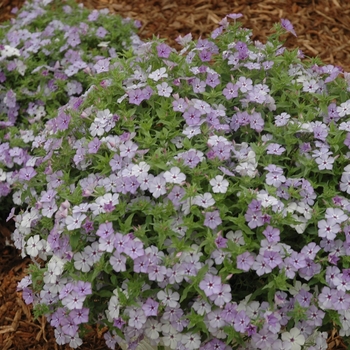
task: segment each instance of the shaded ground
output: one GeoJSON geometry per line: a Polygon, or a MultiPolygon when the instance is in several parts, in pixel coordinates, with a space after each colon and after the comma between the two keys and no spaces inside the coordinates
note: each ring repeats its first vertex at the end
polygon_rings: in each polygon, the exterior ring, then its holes
{"type": "MultiPolygon", "coordinates": [[[[124,17],[129,17],[140,20],[142,24],[139,34],[143,39],[150,38],[154,35],[167,39],[167,43],[176,47],[174,40],[179,34],[184,35],[191,32],[195,38],[207,36],[216,27],[221,18],[230,13],[241,13],[245,16],[241,19],[245,27],[253,29],[254,39],[263,41],[270,32],[273,24],[283,18],[288,18],[293,24],[298,37],[289,35],[285,46],[292,48],[300,47],[307,56],[319,56],[324,63],[342,66],[346,71],[350,72],[350,0],[262,0],[159,0],[79,0],[90,8],[109,8],[111,12],[118,13],[124,17]]],[[[4,224],[0,226],[0,350],[69,350],[69,346],[58,346],[55,342],[52,328],[47,325],[45,319],[34,320],[29,307],[24,304],[20,293],[16,292],[17,282],[24,276],[29,260],[22,260],[17,251],[5,243],[10,237],[12,227],[4,224]]],[[[103,332],[92,328],[79,350],[105,350],[103,332]]],[[[0,22],[12,17],[11,8],[22,5],[23,0],[0,0],[0,22]]],[[[333,330],[329,337],[329,350],[342,350],[348,348],[333,330]]],[[[0,216],[0,222],[5,221],[0,216]]]]}

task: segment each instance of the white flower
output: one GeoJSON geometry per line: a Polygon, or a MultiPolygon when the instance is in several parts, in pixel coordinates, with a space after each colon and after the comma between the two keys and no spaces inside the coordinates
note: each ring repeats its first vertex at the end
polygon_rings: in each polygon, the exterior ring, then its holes
{"type": "Polygon", "coordinates": [[[56,204],[56,203],[52,202],[54,203],[44,203],[43,206],[42,211],[42,215],[46,217],[51,218],[55,212],[56,212],[58,208],[56,204]]]}
{"type": "Polygon", "coordinates": [[[162,291],[162,290],[157,293],[157,297],[163,304],[172,308],[174,308],[178,307],[179,304],[178,301],[180,297],[179,294],[180,293],[174,292],[169,289],[170,290],[164,291],[162,291]]]}
{"type": "Polygon", "coordinates": [[[17,49],[8,45],[4,45],[4,49],[2,50],[0,50],[0,54],[2,58],[11,57],[11,56],[15,56],[19,57],[20,55],[20,51],[17,49]]]}
{"type": "MultiPolygon", "coordinates": [[[[241,305],[242,305],[242,309],[246,311],[247,316],[251,318],[252,319],[257,319],[258,315],[259,317],[260,303],[257,301],[252,301],[254,302],[250,302],[247,306],[247,304],[243,306],[241,302],[238,308],[240,310],[241,305]]],[[[244,300],[244,304],[246,301],[247,300],[244,300]]]]}
{"type": "Polygon", "coordinates": [[[182,335],[175,330],[177,329],[173,328],[170,324],[164,324],[161,329],[163,334],[163,336],[162,340],[165,346],[169,347],[172,349],[178,349],[178,342],[181,341],[182,335]]]}
{"type": "Polygon", "coordinates": [[[210,113],[212,109],[210,105],[206,102],[198,99],[192,99],[192,102],[194,102],[194,108],[195,108],[200,111],[202,115],[208,113],[210,113]]]}
{"type": "Polygon", "coordinates": [[[108,47],[108,46],[110,42],[111,41],[107,41],[105,42],[101,42],[96,46],[100,47],[104,47],[104,48],[108,47]]]}
{"type": "Polygon", "coordinates": [[[293,214],[292,216],[295,220],[299,222],[298,224],[294,225],[289,225],[297,231],[297,233],[302,234],[305,230],[307,225],[308,219],[302,216],[300,216],[293,214]]]}
{"type": "Polygon", "coordinates": [[[155,339],[159,339],[159,334],[161,331],[161,325],[163,325],[159,322],[157,320],[148,318],[145,324],[145,335],[149,338],[155,340],[155,339]]]}
{"type": "Polygon", "coordinates": [[[334,219],[336,223],[340,224],[348,219],[348,217],[344,212],[344,211],[338,208],[327,208],[325,216],[326,219],[334,219]]]}
{"type": "Polygon", "coordinates": [[[15,191],[12,196],[12,197],[14,204],[19,205],[23,204],[22,203],[22,199],[21,198],[22,192],[20,191],[15,191]]]}
{"type": "Polygon", "coordinates": [[[150,73],[148,77],[153,80],[156,81],[160,80],[162,78],[168,77],[168,74],[166,73],[166,69],[165,67],[161,67],[161,68],[156,70],[151,73],[150,73]]]}
{"type": "Polygon", "coordinates": [[[75,206],[72,208],[72,212],[75,213],[84,213],[88,211],[90,206],[88,203],[82,203],[77,206],[75,206]]]}
{"type": "Polygon", "coordinates": [[[263,142],[267,142],[273,140],[273,135],[271,134],[264,134],[266,135],[262,135],[261,139],[263,142]]]}
{"type": "Polygon", "coordinates": [[[118,318],[120,309],[119,298],[115,295],[113,295],[109,301],[108,306],[108,311],[106,311],[107,316],[112,319],[114,318],[118,318]]]}
{"type": "Polygon", "coordinates": [[[311,123],[301,123],[297,122],[300,128],[299,132],[311,132],[309,133],[313,132],[313,129],[311,123]]]}
{"type": "Polygon", "coordinates": [[[232,231],[230,231],[226,234],[226,238],[230,239],[238,245],[244,245],[245,243],[242,231],[240,230],[238,230],[234,232],[232,231]]]}
{"type": "Polygon", "coordinates": [[[252,178],[254,178],[256,175],[256,166],[250,163],[246,162],[242,162],[235,168],[235,172],[236,171],[242,176],[248,176],[252,178]]]}
{"type": "Polygon", "coordinates": [[[150,168],[150,167],[147,163],[142,161],[138,164],[133,165],[132,168],[132,173],[137,179],[142,176],[147,175],[148,171],[150,168]]]}
{"type": "Polygon", "coordinates": [[[181,341],[185,348],[191,350],[195,349],[199,349],[199,348],[201,344],[201,340],[199,334],[195,333],[187,333],[182,335],[182,339],[181,341]]]}
{"type": "Polygon", "coordinates": [[[283,341],[289,342],[291,345],[291,350],[301,350],[301,346],[304,345],[305,341],[305,339],[304,335],[302,335],[299,329],[295,327],[291,329],[290,332],[286,332],[282,333],[281,337],[283,341]]]}
{"type": "Polygon", "coordinates": [[[346,121],[348,122],[343,122],[339,125],[338,129],[341,130],[350,131],[350,121],[346,121]]]}
{"type": "Polygon", "coordinates": [[[84,299],[74,290],[72,291],[62,299],[62,304],[68,308],[69,310],[80,309],[83,307],[83,303],[85,298],[84,296],[84,299]]]}
{"type": "Polygon", "coordinates": [[[110,204],[114,206],[118,204],[119,204],[119,194],[117,193],[107,193],[101,197],[101,204],[105,205],[106,204],[110,204]]]}
{"type": "Polygon", "coordinates": [[[99,261],[103,253],[104,252],[99,251],[99,243],[97,242],[93,242],[90,247],[89,245],[84,248],[84,253],[88,255],[93,263],[99,261]]]}
{"type": "Polygon", "coordinates": [[[178,148],[182,148],[183,146],[183,138],[178,136],[174,138],[170,141],[178,148]]]}
{"type": "Polygon", "coordinates": [[[275,350],[291,350],[291,345],[290,343],[285,341],[281,341],[281,339],[276,339],[272,345],[272,349],[275,350]]]}
{"type": "Polygon", "coordinates": [[[166,193],[166,188],[165,186],[166,182],[163,176],[159,175],[152,179],[149,185],[149,190],[155,198],[157,198],[166,193]]]}
{"type": "Polygon", "coordinates": [[[214,205],[215,203],[215,201],[211,194],[207,192],[202,195],[198,195],[194,197],[193,204],[200,206],[204,208],[207,208],[214,205]]]}
{"type": "Polygon", "coordinates": [[[74,267],[78,270],[82,270],[80,271],[86,272],[90,271],[92,264],[93,264],[92,261],[88,255],[87,255],[83,252],[79,252],[75,254],[74,255],[74,267]]]}
{"type": "Polygon", "coordinates": [[[219,175],[218,174],[215,178],[210,180],[210,183],[213,188],[212,189],[214,193],[226,193],[229,183],[223,176],[219,175]]]}
{"type": "Polygon", "coordinates": [[[140,189],[144,190],[148,190],[151,182],[153,181],[154,177],[154,175],[145,173],[147,174],[140,175],[137,179],[140,184],[140,189]]]}
{"type": "Polygon", "coordinates": [[[25,165],[28,166],[34,167],[36,163],[36,161],[40,158],[38,157],[32,157],[26,161],[25,165]]]}
{"type": "Polygon", "coordinates": [[[256,167],[257,169],[256,155],[254,151],[249,151],[247,156],[239,160],[241,161],[237,166],[235,169],[241,176],[248,176],[252,178],[256,177],[256,167]]]}
{"type": "Polygon", "coordinates": [[[173,90],[171,86],[169,86],[166,82],[162,82],[164,83],[159,84],[156,86],[158,90],[158,94],[159,96],[170,97],[170,95],[173,90]]]}
{"type": "Polygon", "coordinates": [[[44,271],[44,276],[43,280],[45,284],[51,283],[49,284],[55,284],[57,280],[57,276],[51,271],[49,270],[45,272],[44,271]]]}
{"type": "Polygon", "coordinates": [[[286,209],[286,211],[290,213],[294,213],[296,211],[297,207],[297,203],[294,202],[290,202],[292,203],[289,203],[286,209]]]}
{"type": "Polygon", "coordinates": [[[321,155],[320,157],[315,159],[315,161],[318,165],[318,169],[321,170],[326,170],[324,169],[331,170],[332,170],[334,161],[335,160],[333,157],[329,157],[326,155],[321,155]]]}
{"type": "Polygon", "coordinates": [[[293,286],[289,288],[289,291],[291,295],[296,296],[300,291],[302,289],[308,292],[310,289],[310,288],[307,284],[303,284],[299,281],[295,281],[293,286]]]}
{"type": "Polygon", "coordinates": [[[186,199],[184,203],[181,208],[182,211],[185,216],[189,214],[190,212],[191,204],[193,200],[193,197],[189,197],[191,198],[186,199]]]}
{"type": "Polygon", "coordinates": [[[136,309],[131,309],[129,312],[129,317],[128,325],[137,329],[139,329],[143,328],[144,324],[145,323],[147,318],[145,315],[143,310],[141,309],[134,310],[136,309]]]}
{"type": "Polygon", "coordinates": [[[226,145],[231,145],[231,142],[226,139],[225,137],[216,135],[211,135],[208,139],[207,144],[211,147],[218,145],[219,141],[220,142],[226,145]]]}
{"type": "Polygon", "coordinates": [[[117,98],[117,103],[120,104],[127,96],[128,98],[128,94],[125,94],[122,96],[118,99],[117,98]]]}
{"type": "Polygon", "coordinates": [[[39,211],[36,209],[32,208],[31,211],[24,214],[23,213],[22,219],[20,223],[20,226],[23,228],[30,228],[33,221],[39,218],[39,211]]]}
{"type": "Polygon", "coordinates": [[[186,177],[185,174],[181,173],[181,170],[177,167],[173,167],[169,170],[171,171],[166,171],[163,175],[163,176],[168,183],[173,183],[180,184],[185,181],[186,177]]]}
{"type": "Polygon", "coordinates": [[[26,253],[32,257],[36,257],[38,255],[40,250],[42,249],[43,245],[42,241],[40,240],[40,236],[38,235],[36,235],[29,238],[26,245],[26,253]]]}
{"type": "Polygon", "coordinates": [[[303,202],[299,202],[297,205],[296,211],[300,213],[301,215],[302,213],[307,220],[311,219],[312,215],[312,208],[307,204],[303,202]]]}
{"type": "Polygon", "coordinates": [[[89,129],[91,136],[101,136],[103,135],[105,131],[103,126],[97,122],[93,122],[90,127],[89,129]]]}
{"type": "Polygon", "coordinates": [[[211,311],[211,307],[209,303],[208,303],[204,300],[196,300],[192,306],[192,307],[199,315],[203,315],[210,312],[211,311]]]}
{"type": "Polygon", "coordinates": [[[117,152],[122,141],[120,139],[117,135],[111,136],[113,135],[108,135],[108,136],[101,138],[101,142],[105,143],[106,145],[111,151],[116,152],[117,152]]]}
{"type": "Polygon", "coordinates": [[[289,119],[290,119],[290,115],[287,113],[284,112],[280,114],[275,116],[275,125],[278,126],[283,126],[287,124],[289,119]]]}
{"type": "Polygon", "coordinates": [[[6,179],[6,172],[3,171],[3,169],[0,169],[0,182],[7,180],[6,179]]]}
{"type": "Polygon", "coordinates": [[[350,164],[346,166],[343,171],[343,175],[345,173],[349,175],[350,175],[350,164]]]}
{"type": "Polygon", "coordinates": [[[83,342],[81,338],[80,338],[78,334],[76,334],[72,337],[69,337],[69,346],[72,348],[76,348],[80,346],[83,342]]]}
{"type": "Polygon", "coordinates": [[[50,260],[48,264],[48,270],[51,271],[57,276],[61,275],[63,273],[64,267],[66,261],[62,259],[56,255],[53,255],[50,260]]]}
{"type": "Polygon", "coordinates": [[[130,140],[129,140],[122,144],[121,144],[119,148],[121,157],[126,157],[132,159],[135,155],[138,148],[138,146],[130,140]]]}
{"type": "Polygon", "coordinates": [[[338,112],[340,117],[344,117],[345,115],[349,115],[350,113],[350,100],[345,101],[347,102],[341,103],[341,105],[337,107],[337,112],[338,112]]]}
{"type": "Polygon", "coordinates": [[[319,86],[318,82],[314,79],[310,79],[309,81],[304,81],[303,84],[303,91],[308,92],[314,93],[315,92],[318,90],[319,86]]]}
{"type": "Polygon", "coordinates": [[[190,68],[190,71],[194,74],[196,75],[200,73],[200,71],[198,67],[194,67],[190,68]]]}
{"type": "Polygon", "coordinates": [[[270,195],[266,192],[265,192],[261,191],[263,192],[258,193],[257,198],[260,202],[261,200],[261,204],[264,208],[273,206],[278,204],[278,200],[274,197],[270,195]]]}
{"type": "Polygon", "coordinates": [[[183,134],[187,136],[187,138],[191,139],[192,137],[201,133],[200,127],[197,125],[186,126],[183,131],[183,134]]]}
{"type": "Polygon", "coordinates": [[[341,191],[346,192],[349,194],[350,194],[350,176],[349,174],[344,172],[342,175],[340,184],[339,185],[341,191]]]}
{"type": "MultiPolygon", "coordinates": [[[[313,333],[306,341],[306,343],[309,343],[310,341],[314,342],[315,346],[314,348],[320,350],[327,350],[328,346],[327,343],[328,333],[326,332],[321,332],[316,330],[313,333]]],[[[343,321],[340,317],[340,321],[343,327],[344,324],[343,321]]],[[[339,336],[345,336],[341,334],[341,329],[339,333],[341,335],[339,336]]],[[[341,311],[338,311],[339,314],[341,314],[341,311]]],[[[350,316],[350,314],[347,315],[350,316]]]]}
{"type": "Polygon", "coordinates": [[[65,221],[68,230],[73,230],[81,227],[81,225],[84,220],[87,216],[85,214],[81,213],[75,213],[71,216],[68,216],[65,221]]]}
{"type": "Polygon", "coordinates": [[[45,240],[43,238],[41,241],[43,245],[41,250],[39,254],[39,256],[41,259],[46,261],[47,260],[47,256],[48,254],[52,255],[51,251],[52,251],[50,244],[45,240]]]}
{"type": "Polygon", "coordinates": [[[95,203],[91,203],[91,204],[90,208],[93,213],[94,216],[105,212],[104,207],[105,203],[103,201],[103,196],[99,196],[101,197],[96,198],[95,203]]]}
{"type": "Polygon", "coordinates": [[[349,332],[350,328],[350,310],[339,310],[338,312],[340,315],[340,322],[341,320],[343,334],[345,334],[349,332]]]}

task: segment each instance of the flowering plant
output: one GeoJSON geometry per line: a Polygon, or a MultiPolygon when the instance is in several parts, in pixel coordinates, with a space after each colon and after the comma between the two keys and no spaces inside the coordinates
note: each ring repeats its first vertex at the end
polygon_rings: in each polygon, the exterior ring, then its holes
{"type": "Polygon", "coordinates": [[[224,18],[209,39],[192,40],[191,35],[177,38],[183,49],[178,52],[160,41],[151,41],[137,48],[134,56],[112,59],[110,71],[93,76],[93,84],[84,94],[60,109],[56,117],[49,119],[42,130],[34,130],[30,161],[14,175],[14,202],[25,209],[15,215],[16,229],[13,236],[16,247],[33,258],[30,274],[19,285],[26,303],[33,303],[35,314],[44,314],[55,329],[57,343],[78,347],[81,343],[80,333],[88,322],[107,326],[106,341],[109,348],[124,342],[133,350],[144,337],[155,346],[173,349],[326,349],[327,330],[335,324],[343,336],[350,336],[350,259],[350,237],[349,212],[350,176],[349,157],[350,105],[349,88],[340,67],[321,66],[317,60],[301,61],[302,52],[285,50],[278,38],[287,30],[294,33],[290,21],[275,25],[275,32],[265,44],[251,41],[251,31],[241,28],[236,20],[240,15],[232,14],[224,18]],[[62,114],[68,116],[65,123],[61,123],[62,114]]]}
{"type": "MultiPolygon", "coordinates": [[[[0,27],[0,139],[5,141],[0,143],[0,200],[10,193],[12,182],[12,173],[24,165],[28,159],[28,149],[38,131],[42,129],[45,122],[56,113],[58,108],[66,104],[69,100],[82,94],[91,84],[91,77],[102,71],[108,71],[111,58],[116,57],[121,51],[135,46],[141,41],[135,33],[137,23],[117,16],[108,15],[108,9],[90,11],[72,1],[67,2],[55,1],[26,2],[16,18],[0,27]],[[11,140],[12,148],[8,141],[19,129],[21,133],[21,139],[11,140]],[[17,126],[10,131],[9,126],[17,126]]],[[[61,113],[59,123],[65,123],[68,117],[61,113]]]]}

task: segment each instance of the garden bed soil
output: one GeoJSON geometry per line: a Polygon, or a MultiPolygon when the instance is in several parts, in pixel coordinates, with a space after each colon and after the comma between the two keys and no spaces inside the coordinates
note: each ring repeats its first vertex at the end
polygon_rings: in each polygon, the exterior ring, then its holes
{"type": "MultiPolygon", "coordinates": [[[[109,8],[112,13],[118,13],[124,17],[130,17],[142,21],[139,34],[142,39],[152,38],[153,35],[165,38],[167,43],[177,48],[175,37],[191,32],[195,38],[208,36],[211,31],[216,28],[221,18],[230,13],[241,13],[245,16],[240,19],[245,27],[253,29],[254,39],[263,41],[271,32],[272,24],[283,18],[288,18],[293,24],[298,37],[291,35],[286,36],[286,46],[290,48],[298,47],[309,57],[319,56],[324,63],[341,66],[350,73],[350,2],[339,0],[268,0],[264,1],[252,0],[174,0],[84,0],[84,5],[91,9],[109,8]]],[[[31,308],[22,301],[21,293],[16,291],[17,284],[26,274],[29,258],[21,259],[20,254],[10,245],[10,237],[13,227],[5,221],[4,216],[0,219],[0,350],[69,350],[70,346],[58,346],[55,341],[53,330],[42,316],[35,321],[31,313],[31,308]]],[[[107,349],[103,337],[103,331],[96,328],[88,329],[83,345],[78,349],[85,350],[91,349],[98,350],[107,349]]],[[[0,0],[0,23],[12,17],[11,8],[21,6],[23,0],[0,0]]],[[[348,348],[335,330],[329,332],[328,350],[344,350],[348,348]]]]}
{"type": "MultiPolygon", "coordinates": [[[[195,38],[208,36],[211,31],[217,27],[220,20],[229,13],[242,13],[244,17],[240,19],[244,26],[253,30],[255,40],[264,41],[271,32],[272,26],[282,18],[288,18],[292,23],[298,36],[296,38],[291,34],[287,36],[286,46],[290,48],[298,47],[309,57],[319,56],[324,63],[342,66],[346,71],[350,72],[350,2],[343,0],[234,0],[227,1],[217,0],[80,0],[87,7],[93,9],[107,8],[113,13],[117,13],[124,17],[129,17],[140,20],[142,25],[139,31],[140,36],[144,39],[156,36],[167,39],[167,43],[176,48],[175,38],[179,35],[184,35],[191,32],[195,38]]],[[[0,0],[0,22],[14,16],[10,14],[11,7],[20,6],[23,0],[0,0]]]]}

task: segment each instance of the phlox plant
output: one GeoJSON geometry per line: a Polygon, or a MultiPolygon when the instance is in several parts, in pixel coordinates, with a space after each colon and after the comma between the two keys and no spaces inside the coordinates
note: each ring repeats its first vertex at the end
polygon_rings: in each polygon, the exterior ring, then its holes
{"type": "Polygon", "coordinates": [[[295,34],[288,19],[274,26],[275,32],[264,43],[251,41],[252,32],[238,24],[239,13],[226,16],[208,39],[193,40],[190,34],[177,39],[184,49],[177,51],[158,39],[141,44],[134,53],[111,59],[109,71],[92,75],[92,84],[84,94],[71,100],[39,130],[34,127],[32,140],[27,143],[23,134],[14,132],[8,140],[30,148],[27,161],[13,176],[13,199],[16,205],[8,216],[15,221],[14,245],[33,260],[29,275],[18,284],[26,303],[33,303],[35,315],[45,315],[55,331],[58,344],[81,345],[86,323],[109,327],[104,336],[108,347],[114,349],[117,343],[126,344],[133,350],[143,338],[159,349],[293,349],[327,349],[327,331],[336,326],[342,336],[350,336],[350,228],[349,221],[350,168],[349,164],[350,126],[350,97],[347,76],[339,66],[323,65],[316,59],[303,60],[300,50],[288,51],[279,39],[289,31],[295,34]],[[62,114],[68,116],[65,123],[61,123],[62,114]]]}
{"type": "MultiPolygon", "coordinates": [[[[26,2],[16,18],[0,26],[0,176],[0,200],[11,193],[11,173],[23,166],[28,159],[28,146],[16,145],[13,141],[11,148],[8,142],[8,128],[14,126],[21,132],[23,141],[28,145],[33,141],[35,133],[40,130],[50,117],[57,114],[58,108],[66,104],[70,99],[81,95],[91,84],[91,76],[109,69],[110,60],[118,55],[121,51],[135,46],[141,41],[135,33],[137,22],[108,14],[108,9],[90,11],[73,1],[35,1],[26,2]]],[[[69,117],[61,111],[59,123],[65,124],[69,117]]]]}

